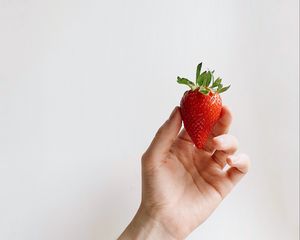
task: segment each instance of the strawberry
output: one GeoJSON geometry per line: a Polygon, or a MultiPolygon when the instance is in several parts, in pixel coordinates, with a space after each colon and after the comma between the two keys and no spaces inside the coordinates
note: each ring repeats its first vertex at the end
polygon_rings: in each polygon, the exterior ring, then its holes
{"type": "Polygon", "coordinates": [[[180,109],[185,129],[191,138],[197,148],[202,149],[208,138],[214,126],[220,117],[221,112],[222,108],[222,100],[219,94],[227,90],[230,86],[223,87],[221,78],[214,79],[214,71],[205,71],[201,73],[202,63],[197,65],[196,78],[195,84],[186,78],[177,77],[177,82],[180,84],[184,84],[190,87],[192,89],[185,92],[181,100],[180,105],[180,109]]]}

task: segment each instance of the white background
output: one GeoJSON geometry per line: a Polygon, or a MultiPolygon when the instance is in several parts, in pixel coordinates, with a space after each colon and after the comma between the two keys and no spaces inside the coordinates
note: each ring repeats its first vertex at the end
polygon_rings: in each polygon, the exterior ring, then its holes
{"type": "Polygon", "coordinates": [[[161,0],[143,1],[135,0],[121,1],[83,0],[79,1],[63,0],[40,1],[26,0],[0,0],[0,240],[60,240],[115,239],[130,221],[138,206],[140,198],[140,157],[160,125],[179,101],[186,88],[175,83],[177,74],[193,78],[196,64],[203,60],[205,68],[216,69],[216,74],[223,77],[225,83],[232,83],[232,88],[222,96],[225,104],[231,107],[234,114],[232,133],[239,138],[241,150],[252,157],[252,170],[207,221],[190,235],[189,239],[224,240],[296,240],[298,233],[298,156],[298,146],[299,28],[299,4],[297,0],[211,0],[197,1],[161,0]]]}

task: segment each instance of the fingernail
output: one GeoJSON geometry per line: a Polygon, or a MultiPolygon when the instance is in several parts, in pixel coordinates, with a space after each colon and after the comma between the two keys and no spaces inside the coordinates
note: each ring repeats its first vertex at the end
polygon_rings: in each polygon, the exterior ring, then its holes
{"type": "Polygon", "coordinates": [[[169,119],[173,118],[177,110],[177,107],[175,107],[169,117],[169,119]]]}

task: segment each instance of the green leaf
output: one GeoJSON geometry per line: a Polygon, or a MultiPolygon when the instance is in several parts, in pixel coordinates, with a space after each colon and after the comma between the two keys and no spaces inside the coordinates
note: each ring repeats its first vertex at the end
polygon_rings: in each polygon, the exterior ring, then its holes
{"type": "Polygon", "coordinates": [[[188,86],[192,89],[196,88],[195,87],[195,84],[189,80],[185,78],[180,78],[178,75],[177,80],[177,81],[179,84],[183,84],[188,86]]]}
{"type": "Polygon", "coordinates": [[[212,77],[212,74],[209,70],[206,75],[206,82],[205,86],[208,87],[210,85],[212,77]]]}
{"type": "Polygon", "coordinates": [[[203,86],[201,86],[199,90],[201,93],[207,95],[209,92],[210,91],[203,86]]]}
{"type": "Polygon", "coordinates": [[[207,72],[206,71],[202,73],[198,76],[198,77],[196,81],[197,85],[200,86],[204,85],[204,80],[205,82],[207,72]]]}
{"type": "Polygon", "coordinates": [[[202,64],[202,62],[197,65],[196,76],[196,82],[201,72],[202,64]]]}
{"type": "Polygon", "coordinates": [[[230,84],[229,86],[224,87],[219,90],[218,89],[218,93],[220,93],[224,92],[230,88],[230,84]]]}
{"type": "Polygon", "coordinates": [[[217,88],[217,92],[218,92],[222,89],[223,85],[220,83],[217,88]]]}
{"type": "Polygon", "coordinates": [[[221,78],[217,78],[212,85],[212,88],[219,86],[220,82],[221,84],[222,79],[221,78]]]}
{"type": "Polygon", "coordinates": [[[207,72],[205,71],[203,75],[203,79],[202,86],[206,86],[207,78],[207,72]]]}
{"type": "Polygon", "coordinates": [[[211,71],[211,77],[212,85],[213,85],[215,80],[214,77],[214,71],[215,70],[211,71]]]}

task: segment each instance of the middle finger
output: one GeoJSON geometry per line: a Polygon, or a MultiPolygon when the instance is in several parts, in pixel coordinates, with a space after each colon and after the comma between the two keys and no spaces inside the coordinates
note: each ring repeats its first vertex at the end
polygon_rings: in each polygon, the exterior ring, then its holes
{"type": "Polygon", "coordinates": [[[211,158],[216,163],[222,168],[226,165],[226,158],[231,155],[232,155],[237,151],[238,147],[238,140],[233,136],[228,134],[224,134],[213,138],[213,143],[214,147],[216,150],[213,154],[211,158]]]}

